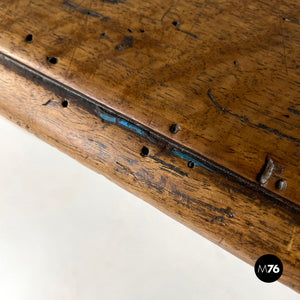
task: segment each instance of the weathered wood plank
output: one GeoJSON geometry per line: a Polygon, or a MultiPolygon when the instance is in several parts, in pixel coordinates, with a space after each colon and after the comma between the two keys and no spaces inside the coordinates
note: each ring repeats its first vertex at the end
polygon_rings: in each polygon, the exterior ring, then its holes
{"type": "Polygon", "coordinates": [[[181,0],[151,1],[62,1],[8,1],[0,0],[0,51],[118,111],[136,121],[255,183],[267,157],[271,158],[276,165],[269,180],[264,184],[265,188],[295,203],[300,205],[299,164],[299,115],[300,49],[299,3],[295,0],[275,2],[265,1],[185,1],[181,0]],[[287,188],[283,190],[276,189],[276,182],[281,178],[287,181],[287,188]],[[169,132],[171,124],[180,124],[181,130],[175,135],[169,132]],[[33,34],[33,43],[26,43],[25,39],[28,34],[33,34]],[[53,65],[48,57],[58,57],[58,63],[53,65]]]}
{"type": "Polygon", "coordinates": [[[262,254],[273,253],[282,260],[284,268],[283,274],[280,280],[300,292],[300,238],[300,215],[294,210],[278,201],[265,196],[260,192],[238,183],[210,168],[211,166],[193,159],[187,159],[194,162],[194,168],[189,168],[186,157],[177,155],[182,149],[175,148],[157,135],[151,135],[141,127],[137,127],[122,116],[104,108],[96,102],[62,86],[58,83],[21,65],[1,56],[0,73],[0,113],[54,146],[123,187],[217,244],[252,265],[262,254]],[[148,147],[149,153],[142,148],[148,147]]]}

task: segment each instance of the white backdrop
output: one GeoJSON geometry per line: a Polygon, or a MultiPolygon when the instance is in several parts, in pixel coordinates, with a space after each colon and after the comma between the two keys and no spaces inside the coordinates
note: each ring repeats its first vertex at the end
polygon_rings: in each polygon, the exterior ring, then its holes
{"type": "Polygon", "coordinates": [[[270,284],[260,282],[255,276],[253,268],[160,212],[144,202],[113,184],[103,177],[86,168],[67,156],[11,123],[0,117],[0,279],[0,300],[7,300],[78,300],[119,299],[132,300],[161,299],[210,299],[244,299],[282,299],[287,300],[300,299],[298,294],[278,282],[270,284]]]}

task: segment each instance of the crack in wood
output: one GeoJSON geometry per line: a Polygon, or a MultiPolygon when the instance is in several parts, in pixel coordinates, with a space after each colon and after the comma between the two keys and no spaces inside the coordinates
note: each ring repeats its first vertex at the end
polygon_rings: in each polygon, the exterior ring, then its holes
{"type": "Polygon", "coordinates": [[[96,12],[91,11],[89,10],[83,9],[79,7],[74,3],[69,1],[65,1],[64,4],[68,6],[73,8],[79,12],[85,15],[87,15],[97,18],[101,17],[102,15],[96,12]]]}
{"type": "Polygon", "coordinates": [[[154,156],[149,156],[151,155],[147,156],[154,160],[163,165],[164,166],[168,167],[171,170],[181,175],[182,176],[190,177],[189,176],[189,174],[185,172],[182,171],[173,165],[170,164],[154,156]]]}
{"type": "Polygon", "coordinates": [[[300,25],[300,21],[296,20],[297,19],[293,20],[287,18],[283,18],[284,21],[292,23],[298,25],[300,25]]]}
{"type": "Polygon", "coordinates": [[[294,142],[300,143],[300,139],[292,136],[290,136],[276,129],[270,127],[266,125],[260,123],[258,124],[253,123],[245,116],[241,116],[225,108],[217,102],[211,92],[211,89],[209,89],[207,93],[208,96],[213,104],[225,113],[227,113],[239,119],[243,122],[248,124],[250,126],[265,130],[270,132],[280,137],[281,137],[285,138],[294,142]]]}

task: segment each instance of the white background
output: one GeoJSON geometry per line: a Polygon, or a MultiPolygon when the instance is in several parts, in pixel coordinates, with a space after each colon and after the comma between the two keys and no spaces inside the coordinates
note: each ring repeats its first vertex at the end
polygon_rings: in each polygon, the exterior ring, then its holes
{"type": "Polygon", "coordinates": [[[300,298],[298,294],[278,282],[270,284],[260,282],[255,276],[253,268],[127,192],[48,145],[11,123],[0,117],[0,290],[0,300],[33,300],[56,299],[71,300],[126,299],[130,300],[159,299],[223,299],[274,299],[294,300],[300,298]]]}

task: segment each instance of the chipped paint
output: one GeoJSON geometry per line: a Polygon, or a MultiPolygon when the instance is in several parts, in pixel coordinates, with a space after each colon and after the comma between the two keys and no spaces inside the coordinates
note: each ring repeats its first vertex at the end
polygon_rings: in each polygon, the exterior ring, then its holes
{"type": "Polygon", "coordinates": [[[149,136],[149,134],[140,128],[133,124],[123,119],[120,119],[118,123],[125,127],[131,130],[136,132],[138,134],[144,137],[149,139],[151,142],[156,143],[156,140],[149,136]]]}
{"type": "Polygon", "coordinates": [[[103,113],[101,113],[98,115],[102,118],[101,119],[109,122],[114,123],[116,124],[116,120],[118,120],[114,117],[103,113]]]}
{"type": "Polygon", "coordinates": [[[156,143],[156,140],[149,136],[149,135],[146,131],[131,123],[123,119],[114,117],[110,115],[103,113],[99,113],[99,117],[100,116],[102,120],[112,123],[116,124],[117,125],[121,125],[132,131],[133,131],[142,136],[149,139],[151,142],[156,143]]]}
{"type": "Polygon", "coordinates": [[[144,130],[142,130],[133,124],[128,122],[125,120],[120,120],[119,123],[124,126],[130,129],[143,136],[145,136],[144,132],[142,131],[144,130]]]}

